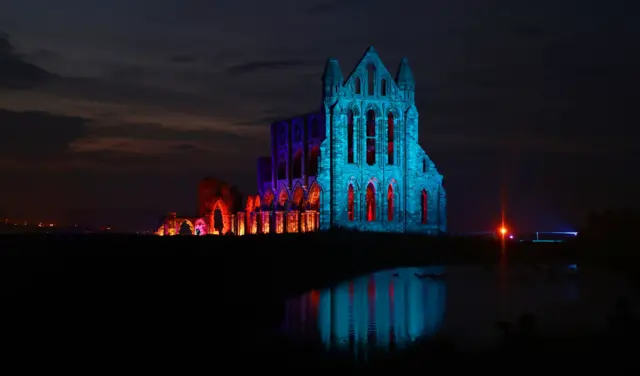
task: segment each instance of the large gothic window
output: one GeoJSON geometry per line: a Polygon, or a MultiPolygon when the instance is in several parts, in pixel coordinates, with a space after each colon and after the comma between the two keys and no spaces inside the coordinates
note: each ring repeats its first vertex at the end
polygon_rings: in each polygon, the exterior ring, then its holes
{"type": "Polygon", "coordinates": [[[302,176],[302,150],[299,150],[294,154],[293,159],[293,178],[301,178],[302,176]]]}
{"type": "Polygon", "coordinates": [[[307,175],[310,176],[317,176],[318,172],[319,159],[320,155],[320,150],[319,146],[313,146],[310,151],[309,154],[308,166],[307,175]]]}
{"type": "Polygon", "coordinates": [[[395,133],[394,126],[394,118],[392,113],[388,113],[388,126],[387,128],[388,132],[387,136],[388,140],[388,164],[393,166],[394,162],[394,131],[395,133]]]}
{"type": "Polygon", "coordinates": [[[367,73],[368,77],[367,86],[368,95],[371,96],[375,95],[375,67],[372,63],[367,66],[367,73]]]}
{"type": "Polygon", "coordinates": [[[366,135],[366,161],[368,165],[374,165],[376,160],[376,114],[374,110],[370,110],[367,112],[366,135]]]}
{"type": "Polygon", "coordinates": [[[354,115],[352,110],[348,110],[348,138],[347,142],[348,146],[348,163],[354,163],[354,115]]]}
{"type": "Polygon", "coordinates": [[[279,155],[277,160],[278,164],[277,165],[277,179],[280,180],[286,179],[286,172],[287,166],[285,156],[281,154],[282,155],[279,155]]]}
{"type": "Polygon", "coordinates": [[[348,200],[347,204],[348,218],[349,221],[354,221],[355,219],[355,194],[354,190],[353,185],[350,184],[348,188],[348,200]]]}
{"type": "Polygon", "coordinates": [[[373,183],[369,183],[367,187],[366,196],[367,219],[367,221],[375,221],[376,215],[376,208],[375,189],[373,185],[373,183]]]}
{"type": "Polygon", "coordinates": [[[394,199],[394,191],[392,186],[391,183],[388,187],[387,197],[388,205],[388,211],[387,215],[388,217],[388,221],[393,221],[394,217],[394,208],[395,204],[394,199]]]}
{"type": "Polygon", "coordinates": [[[421,220],[422,224],[427,224],[428,222],[428,195],[426,191],[427,190],[422,190],[421,195],[421,220]]]}

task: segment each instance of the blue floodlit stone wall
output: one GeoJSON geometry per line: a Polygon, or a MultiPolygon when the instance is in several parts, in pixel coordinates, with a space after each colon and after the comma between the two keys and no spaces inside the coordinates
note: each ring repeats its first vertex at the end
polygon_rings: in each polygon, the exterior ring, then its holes
{"type": "Polygon", "coordinates": [[[345,81],[337,59],[329,59],[322,77],[323,87],[323,107],[320,111],[271,124],[272,151],[270,172],[266,161],[259,162],[258,187],[260,197],[274,197],[270,210],[309,210],[310,192],[319,188],[321,193],[313,209],[319,211],[320,229],[345,228],[363,231],[394,232],[413,232],[435,234],[446,232],[446,194],[442,183],[443,177],[418,142],[418,112],[415,105],[415,82],[407,60],[402,59],[395,79],[389,72],[371,46],[345,81]],[[370,137],[369,146],[375,142],[375,162],[367,161],[367,114],[371,109],[375,115],[375,137],[370,137]],[[373,189],[375,200],[375,219],[367,215],[367,188],[370,184],[373,189]],[[388,135],[389,113],[393,118],[393,162],[388,157],[388,135]],[[353,114],[352,159],[349,159],[349,111],[353,114]],[[349,215],[348,195],[349,185],[353,187],[354,198],[353,215],[349,215]],[[389,219],[388,204],[389,186],[392,186],[393,216],[389,219]],[[425,193],[427,203],[425,224],[422,204],[425,193]]]}

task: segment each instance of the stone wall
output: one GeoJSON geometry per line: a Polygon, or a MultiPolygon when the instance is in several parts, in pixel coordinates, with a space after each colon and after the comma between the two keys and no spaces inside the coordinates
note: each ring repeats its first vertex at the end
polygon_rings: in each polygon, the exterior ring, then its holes
{"type": "Polygon", "coordinates": [[[338,227],[364,231],[440,233],[446,231],[446,195],[442,184],[443,178],[418,143],[418,113],[414,103],[414,82],[407,62],[404,58],[395,81],[374,50],[370,47],[348,79],[344,80],[336,59],[330,59],[323,75],[325,91],[324,102],[326,122],[326,139],[322,142],[317,180],[323,188],[323,198],[320,210],[320,230],[338,227]],[[371,110],[375,115],[375,162],[371,166],[366,160],[367,144],[367,115],[371,110]],[[375,218],[367,218],[367,186],[373,187],[375,202],[375,218]],[[350,113],[353,117],[353,163],[349,163],[348,154],[350,113]],[[349,217],[349,185],[354,189],[354,215],[349,217]],[[388,154],[389,124],[393,124],[393,150],[391,159],[388,154]],[[390,221],[388,213],[390,200],[393,208],[390,221]],[[422,205],[423,190],[426,195],[426,208],[422,205]],[[373,93],[369,92],[368,86],[373,83],[373,93]],[[426,224],[422,218],[426,209],[426,224]]]}

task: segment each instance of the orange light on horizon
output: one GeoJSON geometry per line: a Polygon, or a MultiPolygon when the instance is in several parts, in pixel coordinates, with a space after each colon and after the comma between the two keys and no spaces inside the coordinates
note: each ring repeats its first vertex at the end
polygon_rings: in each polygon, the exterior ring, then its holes
{"type": "Polygon", "coordinates": [[[503,227],[500,227],[499,231],[502,236],[503,234],[503,236],[507,234],[508,230],[506,227],[502,226],[503,227]]]}

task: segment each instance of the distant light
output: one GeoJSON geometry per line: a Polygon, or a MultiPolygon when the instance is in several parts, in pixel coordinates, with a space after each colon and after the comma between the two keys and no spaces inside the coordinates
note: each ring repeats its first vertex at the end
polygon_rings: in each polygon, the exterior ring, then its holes
{"type": "Polygon", "coordinates": [[[503,226],[504,227],[502,227],[499,229],[500,233],[504,236],[508,232],[507,228],[503,226]]]}
{"type": "Polygon", "coordinates": [[[512,235],[510,235],[509,238],[512,239],[515,237],[512,235]]]}

